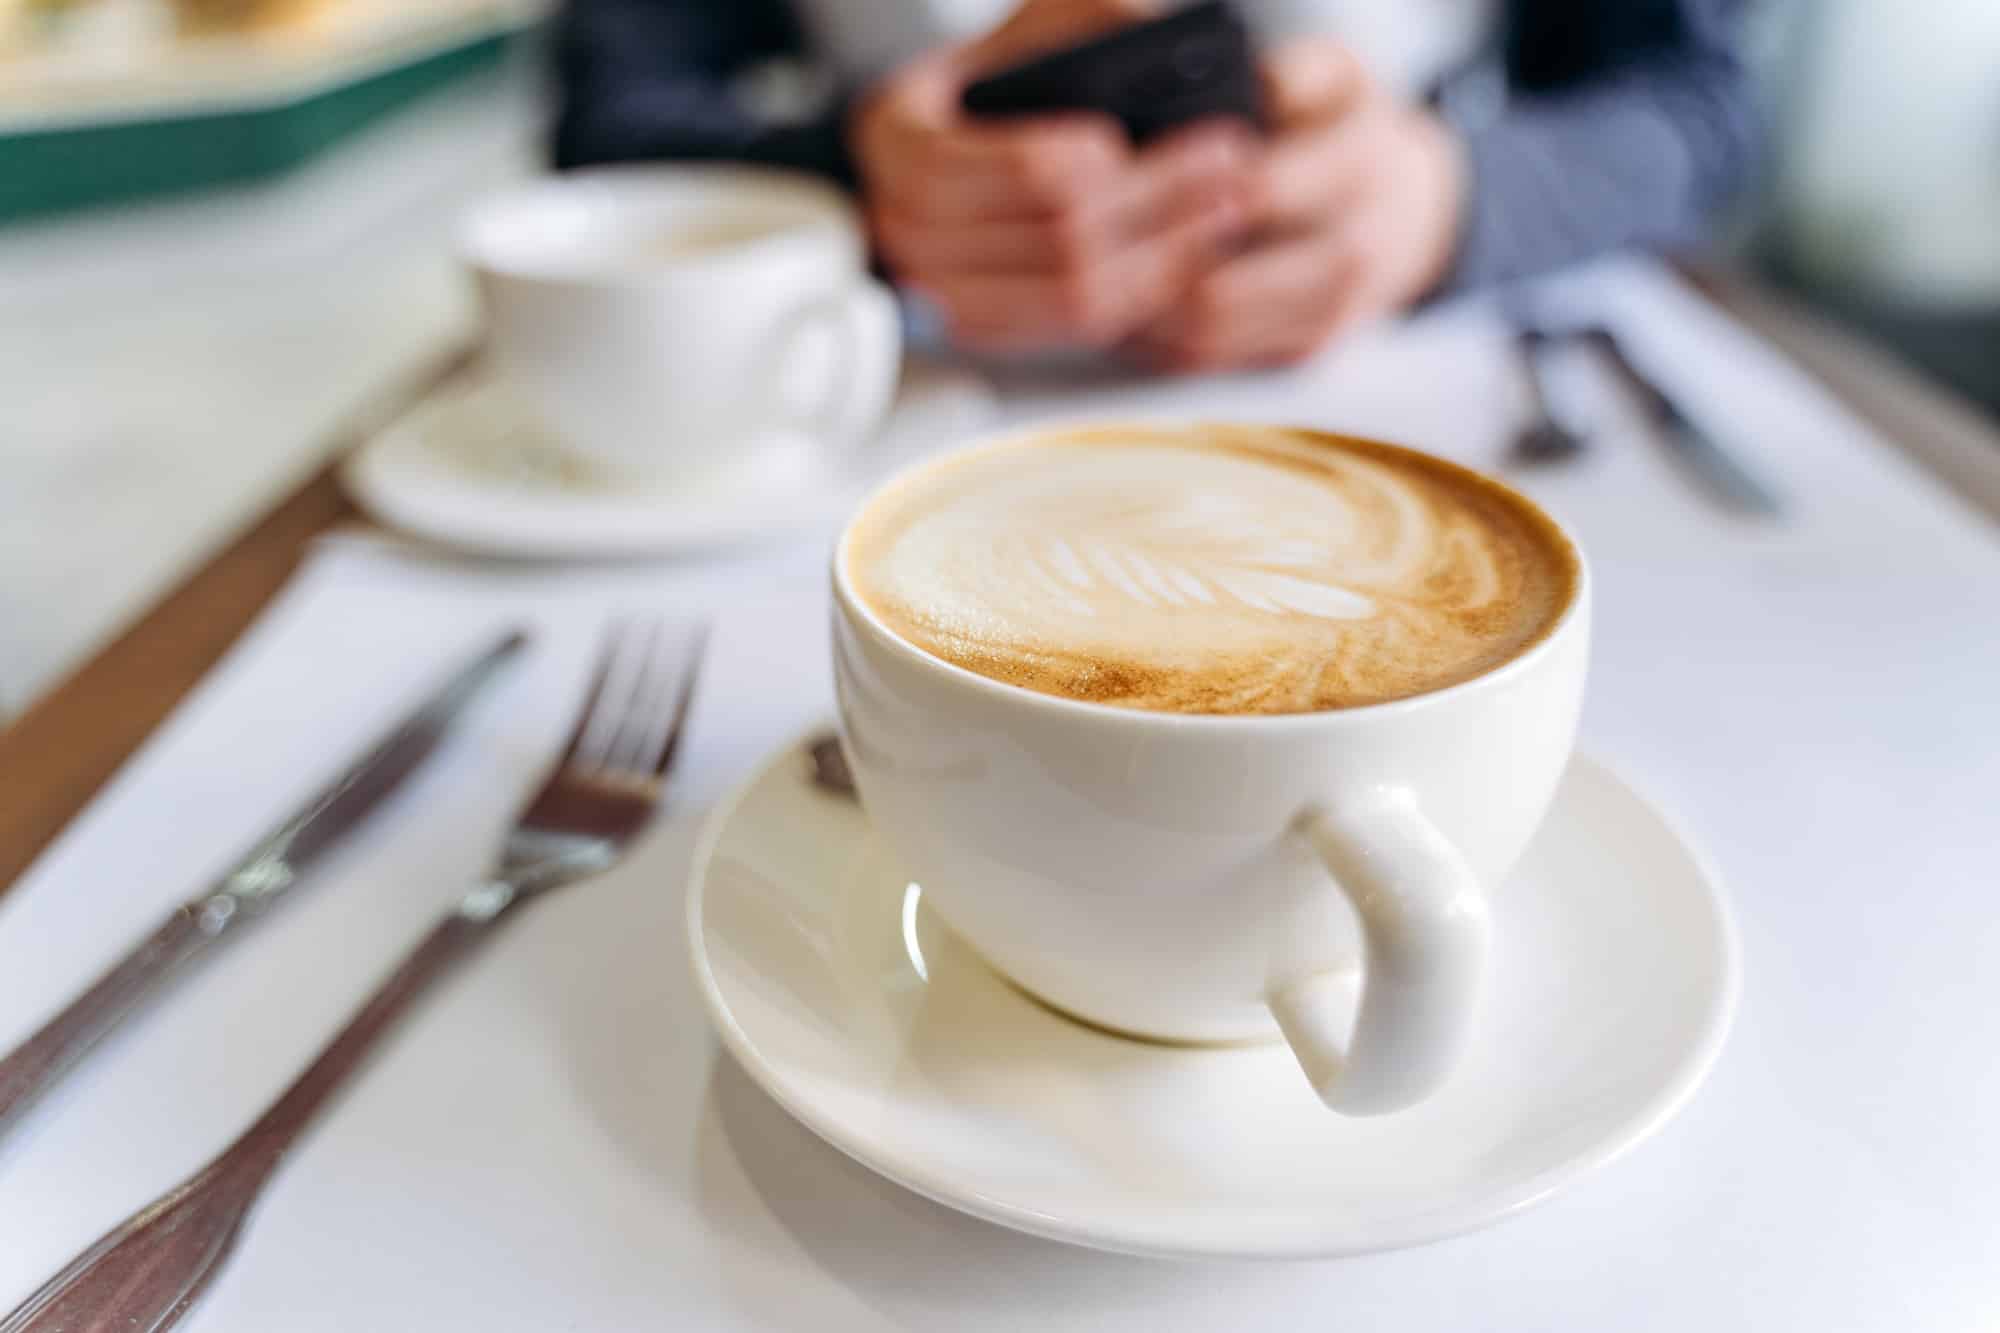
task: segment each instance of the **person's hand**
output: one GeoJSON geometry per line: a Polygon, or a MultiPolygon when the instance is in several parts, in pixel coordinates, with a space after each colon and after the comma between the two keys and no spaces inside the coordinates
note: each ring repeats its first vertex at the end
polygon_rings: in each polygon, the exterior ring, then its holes
{"type": "Polygon", "coordinates": [[[970,45],[933,53],[891,74],[864,97],[850,121],[849,138],[861,173],[873,242],[895,279],[933,301],[960,342],[986,348],[1114,345],[1176,304],[1192,279],[1245,224],[1255,143],[1239,125],[1196,126],[1136,151],[1116,122],[1089,112],[985,123],[964,115],[959,102],[965,85],[980,75],[1146,14],[1130,0],[1028,0],[1001,29],[970,45]]]}
{"type": "Polygon", "coordinates": [[[1456,246],[1465,189],[1461,148],[1452,132],[1435,116],[1400,102],[1373,82],[1351,52],[1335,42],[1315,40],[1280,48],[1265,63],[1267,106],[1276,132],[1259,171],[1255,216],[1259,239],[1198,278],[1177,310],[1146,328],[1135,341],[1140,354],[1168,368],[1189,370],[1289,363],[1305,357],[1333,336],[1361,321],[1412,304],[1433,288],[1447,272],[1456,246]]]}

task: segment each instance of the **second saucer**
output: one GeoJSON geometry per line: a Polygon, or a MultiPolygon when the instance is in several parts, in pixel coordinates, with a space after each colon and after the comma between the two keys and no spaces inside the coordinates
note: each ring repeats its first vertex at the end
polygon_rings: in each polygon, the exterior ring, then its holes
{"type": "Polygon", "coordinates": [[[986,425],[996,410],[991,388],[970,372],[913,361],[907,365],[891,412],[874,439],[837,463],[818,463],[810,441],[775,439],[745,442],[745,454],[759,457],[758,467],[701,480],[644,481],[602,476],[568,456],[515,393],[490,373],[474,371],[430,398],[357,449],[343,468],[342,480],[356,503],[378,521],[418,537],[472,553],[519,558],[600,559],[686,553],[777,536],[802,525],[835,520],[856,502],[874,476],[917,452],[947,444],[986,425]]]}

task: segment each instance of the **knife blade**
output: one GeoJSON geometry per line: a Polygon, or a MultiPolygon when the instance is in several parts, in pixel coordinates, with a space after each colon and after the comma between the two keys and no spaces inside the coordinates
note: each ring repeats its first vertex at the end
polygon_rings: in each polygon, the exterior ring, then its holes
{"type": "Polygon", "coordinates": [[[1713,500],[1734,512],[1766,518],[1781,516],[1786,506],[1773,488],[1682,410],[1678,403],[1632,362],[1618,337],[1609,328],[1595,327],[1581,331],[1580,338],[1599,349],[1638,399],[1662,441],[1687,473],[1713,500]]]}
{"type": "Polygon", "coordinates": [[[259,840],[205,892],[183,904],[79,996],[0,1061],[0,1140],[22,1119],[28,1107],[175,974],[239,925],[262,915],[423,762],[467,704],[526,641],[514,631],[453,672],[443,685],[302,807],[259,840]]]}

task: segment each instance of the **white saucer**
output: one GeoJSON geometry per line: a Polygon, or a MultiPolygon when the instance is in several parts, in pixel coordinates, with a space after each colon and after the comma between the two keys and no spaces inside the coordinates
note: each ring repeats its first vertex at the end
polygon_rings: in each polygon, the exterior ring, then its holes
{"type": "Polygon", "coordinates": [[[1324,1110],[1283,1047],[1179,1048],[1124,1039],[1064,1019],[1001,980],[926,909],[855,803],[810,786],[806,754],[788,747],[713,816],[696,863],[689,904],[693,969],[722,1040],[751,1077],[794,1116],[842,1151],[914,1191],[993,1222],[1080,1245],[1159,1256],[1303,1257],[1347,1254],[1416,1244],[1490,1223],[1535,1202],[1642,1141],[1691,1096],[1721,1049],[1738,990],[1737,945],[1720,889],[1697,855],[1652,806],[1592,759],[1573,759],[1547,823],[1499,899],[1496,965],[1470,1062],[1433,1101],[1391,1117],[1346,1120],[1324,1110]]]}
{"type": "Polygon", "coordinates": [[[341,469],[344,485],[357,504],[380,522],[422,538],[479,554],[526,558],[611,558],[685,553],[777,535],[800,525],[833,520],[851,509],[873,481],[919,450],[947,444],[986,425],[996,410],[992,390],[976,376],[953,368],[909,365],[891,413],[875,440],[837,468],[818,463],[812,439],[780,436],[744,443],[744,456],[762,460],[756,469],[719,478],[638,483],[599,476],[565,456],[518,399],[494,378],[477,372],[435,394],[358,448],[341,469]]]}

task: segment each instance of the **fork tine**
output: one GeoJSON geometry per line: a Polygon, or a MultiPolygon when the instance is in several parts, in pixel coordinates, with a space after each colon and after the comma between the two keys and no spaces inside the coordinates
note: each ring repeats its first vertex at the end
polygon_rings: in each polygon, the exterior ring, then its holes
{"type": "Polygon", "coordinates": [[[662,618],[655,616],[645,620],[640,646],[630,672],[629,690],[626,694],[612,734],[604,749],[602,766],[605,771],[626,774],[645,772],[636,759],[659,712],[659,677],[671,664],[671,639],[662,618]]]}
{"type": "Polygon", "coordinates": [[[665,773],[688,711],[707,636],[705,624],[675,634],[661,616],[615,620],[606,633],[590,694],[559,766],[580,773],[612,774],[647,782],[665,773]]]}
{"type": "Polygon", "coordinates": [[[598,723],[600,705],[603,701],[621,641],[622,621],[613,620],[604,629],[590,685],[567,742],[558,761],[558,767],[566,767],[577,761],[582,751],[586,737],[598,723]]]}
{"type": "Polygon", "coordinates": [[[610,648],[602,690],[589,709],[586,726],[573,761],[581,771],[602,771],[610,768],[621,737],[635,709],[635,699],[659,627],[652,618],[638,621],[621,617],[610,648]]]}
{"type": "Polygon", "coordinates": [[[656,701],[651,708],[643,747],[635,758],[634,771],[652,778],[663,776],[672,762],[688,714],[705,653],[708,631],[705,625],[696,628],[686,635],[679,645],[677,672],[667,679],[678,685],[678,695],[670,710],[656,701]]]}

